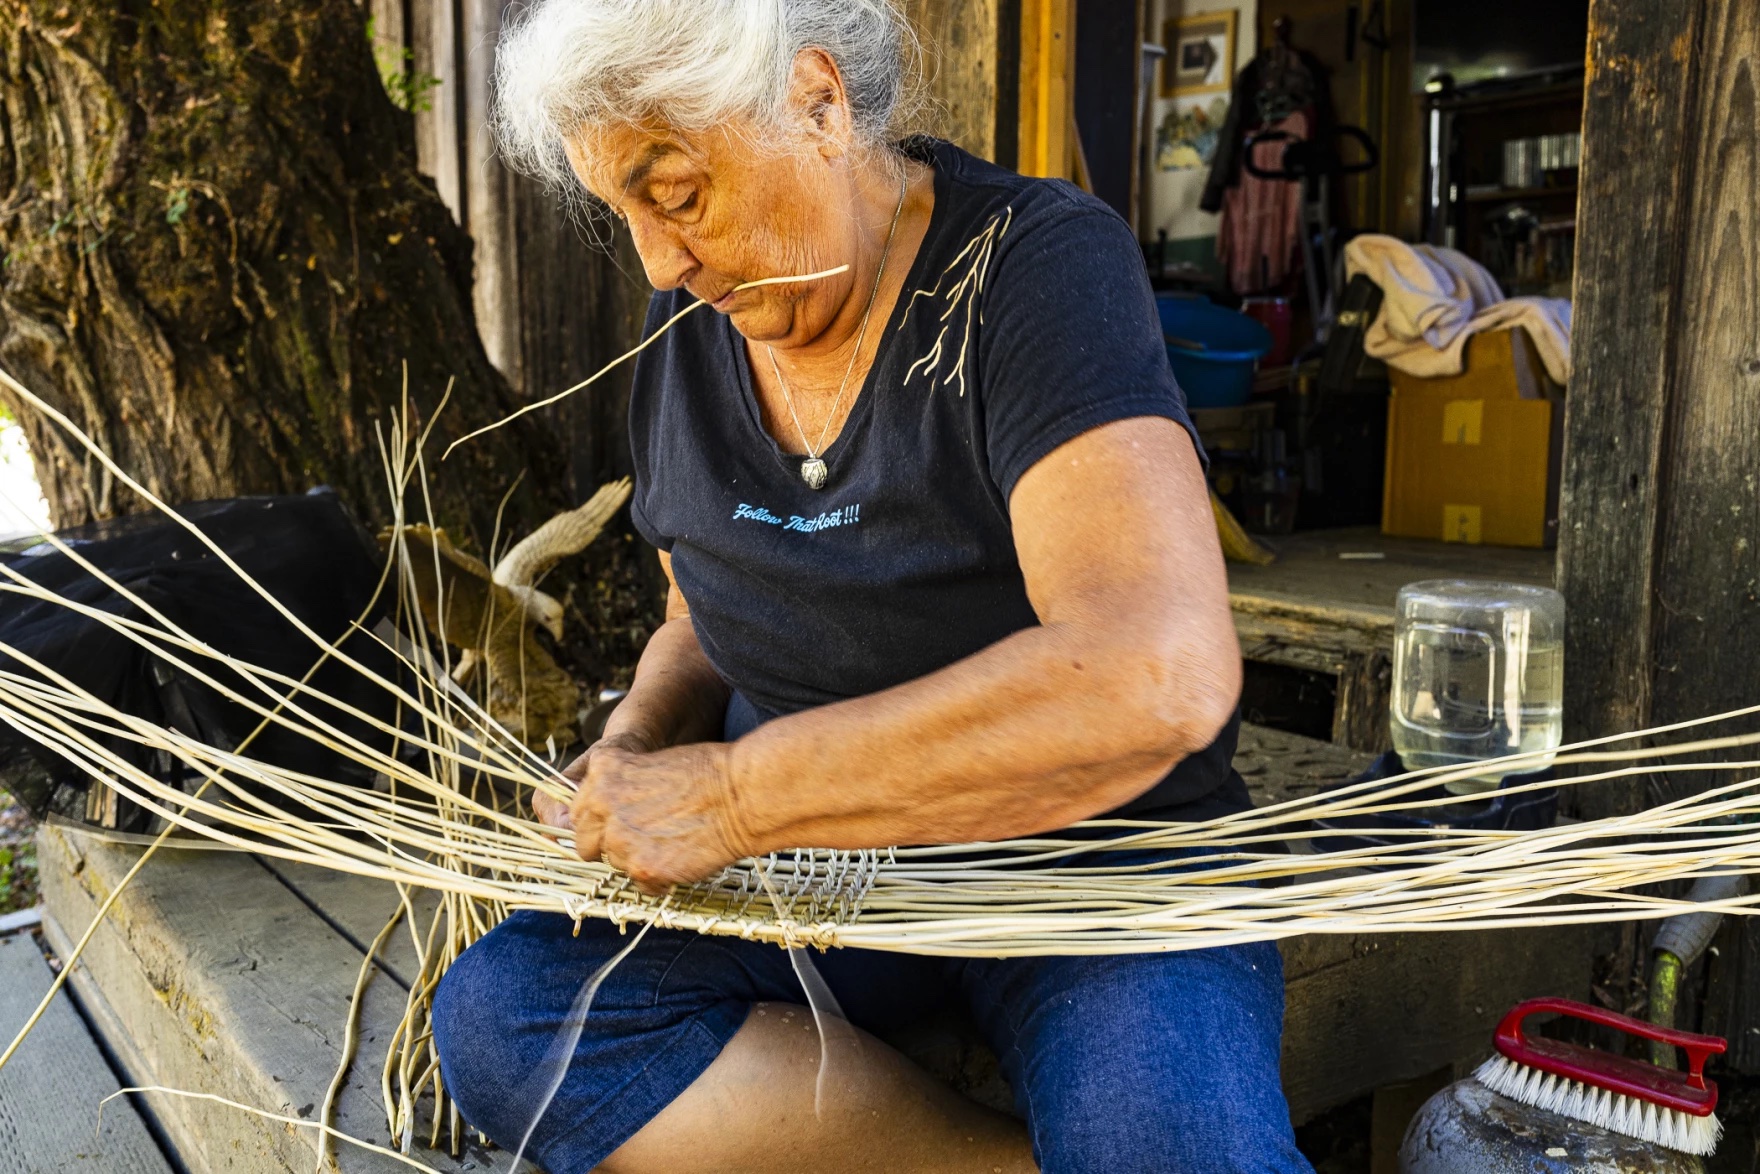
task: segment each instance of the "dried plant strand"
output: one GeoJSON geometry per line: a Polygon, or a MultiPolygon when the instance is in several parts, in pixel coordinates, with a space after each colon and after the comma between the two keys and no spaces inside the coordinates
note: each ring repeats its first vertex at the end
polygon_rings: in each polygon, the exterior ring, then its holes
{"type": "MultiPolygon", "coordinates": [[[[1317,933],[1403,932],[1587,923],[1664,916],[1694,907],[1661,891],[1665,883],[1760,869],[1760,756],[1721,759],[1760,741],[1749,729],[1760,705],[1561,747],[1555,762],[1582,774],[1508,790],[1582,786],[1664,770],[1706,776],[1706,788],[1638,812],[1526,832],[1382,829],[1388,844],[1327,853],[1285,851],[1312,838],[1314,819],[1465,805],[1472,797],[1434,796],[1439,784],[1488,767],[1437,768],[1329,789],[1238,814],[1182,824],[1098,819],[1074,831],[994,843],[841,851],[802,849],[737,862],[701,882],[652,898],[603,863],[578,859],[569,834],[545,827],[527,815],[533,794],[568,794],[553,765],[522,746],[450,677],[450,653],[414,607],[411,549],[393,541],[384,571],[393,620],[364,635],[392,653],[399,679],[384,678],[302,627],[315,648],[379,684],[395,717],[346,710],[308,685],[209,649],[82,561],[139,613],[129,619],[58,597],[14,573],[0,592],[61,603],[271,724],[323,746],[383,779],[382,790],[362,790],[251,758],[248,743],[229,752],[123,712],[11,648],[17,670],[0,672],[0,719],[165,821],[156,843],[173,834],[394,883],[418,962],[401,1019],[389,1036],[380,1085],[394,1145],[437,1142],[449,1122],[456,1153],[459,1124],[440,1077],[431,1028],[432,997],[448,965],[512,909],[534,909],[634,926],[741,936],[792,950],[847,946],[949,956],[1097,954],[1183,950],[1317,933]],[[147,749],[175,761],[200,783],[191,794],[131,762],[124,747],[147,749]],[[1120,854],[1205,852],[1202,865],[1177,869],[1120,854]],[[440,895],[420,926],[410,892],[419,886],[440,895]],[[359,723],[364,735],[338,725],[337,712],[359,723]]],[[[398,420],[379,436],[396,523],[426,481],[419,437],[398,420]]],[[[1760,905],[1760,893],[1704,907],[1744,915],[1760,905]]],[[[1533,770],[1547,760],[1533,753],[1503,759],[1491,769],[1533,770]]],[[[244,585],[273,602],[273,596],[230,563],[244,585]]]]}
{"type": "MultiPolygon", "coordinates": [[[[550,406],[590,385],[624,362],[640,353],[670,330],[676,323],[692,312],[708,303],[698,299],[676,313],[635,347],[614,359],[583,381],[543,400],[526,405],[498,421],[467,434],[452,442],[441,456],[444,461],[460,444],[499,428],[524,414],[550,406]]],[[[841,274],[851,269],[847,263],[812,274],[779,276],[748,281],[735,286],[729,293],[773,285],[812,282],[841,274]]]]}
{"type": "Polygon", "coordinates": [[[433,1167],[423,1164],[395,1151],[351,1136],[320,1122],[276,1113],[213,1094],[196,1092],[155,1085],[125,1087],[103,1098],[99,1105],[104,1105],[123,1095],[153,1093],[221,1104],[265,1119],[296,1128],[316,1129],[324,1136],[391,1159],[402,1165],[431,1174],[440,1174],[433,1167]]]}
{"type": "Polygon", "coordinates": [[[378,955],[404,915],[401,904],[369,946],[358,973],[350,999],[345,1025],[344,1041],[338,1066],[321,1103],[316,1120],[322,1127],[314,1174],[322,1174],[326,1164],[332,1160],[331,1146],[335,1105],[358,1050],[360,1018],[365,991],[369,980],[378,966],[378,955]]]}

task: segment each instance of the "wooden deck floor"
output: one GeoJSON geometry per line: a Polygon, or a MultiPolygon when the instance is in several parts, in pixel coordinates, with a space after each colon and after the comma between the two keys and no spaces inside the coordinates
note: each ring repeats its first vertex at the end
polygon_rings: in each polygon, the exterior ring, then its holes
{"type": "MultiPolygon", "coordinates": [[[[71,980],[99,1029],[143,1082],[213,1095],[300,1119],[313,1117],[339,1064],[349,1001],[367,947],[399,900],[392,886],[228,852],[165,849],[139,873],[95,935],[71,980]]],[[[214,1102],[152,1094],[147,1098],[193,1174],[313,1170],[317,1152],[316,1131],[268,1121],[214,1102]]],[[[49,942],[63,954],[142,850],[100,842],[53,825],[38,832],[49,942]]],[[[379,1070],[390,1028],[400,1019],[415,959],[410,935],[398,933],[386,951],[386,964],[365,990],[360,1051],[338,1103],[337,1129],[380,1146],[391,1143],[380,1099],[379,1070]]],[[[511,1156],[473,1146],[456,1162],[437,1151],[421,1151],[419,1160],[441,1172],[506,1170],[511,1156]]],[[[408,1169],[388,1158],[339,1145],[340,1168],[350,1174],[408,1169]]]]}
{"type": "MultiPolygon", "coordinates": [[[[366,948],[398,899],[390,886],[311,868],[223,852],[172,850],[155,857],[122,895],[73,975],[76,991],[110,1045],[142,1082],[210,1093],[298,1118],[312,1115],[338,1062],[348,1000],[366,948]]],[[[1286,967],[1285,1086],[1297,1121],[1379,1087],[1483,1056],[1496,1018],[1513,1002],[1537,994],[1587,995],[1589,953],[1575,930],[1302,937],[1282,943],[1286,967]]],[[[315,1158],[314,1131],[275,1124],[211,1102],[152,1095],[147,1100],[193,1174],[312,1170],[315,1158]]],[[[48,941],[64,952],[140,851],[52,826],[38,834],[48,941]]],[[[360,1053],[340,1102],[338,1128],[379,1145],[390,1141],[377,1086],[387,1030],[400,1016],[415,958],[408,935],[400,931],[366,994],[360,1053]]],[[[1237,763],[1261,803],[1302,794],[1359,770],[1367,756],[1297,736],[1246,727],[1237,763]]],[[[984,1056],[967,1041],[930,1031],[897,1042],[932,1070],[993,1103],[1007,1100],[984,1056]]],[[[471,1147],[458,1162],[418,1148],[419,1159],[444,1172],[505,1170],[508,1154],[471,1147]]],[[[89,1139],[93,1094],[68,1093],[68,1111],[50,1119],[69,1145],[89,1139]]],[[[343,1149],[342,1169],[352,1174],[403,1169],[382,1157],[343,1149]]]]}
{"type": "MultiPolygon", "coordinates": [[[[121,1086],[66,995],[58,997],[6,1067],[0,1070],[0,1169],[28,1174],[172,1174],[172,1169],[132,1103],[124,1097],[110,1103],[99,1116],[99,1103],[121,1086]]],[[[29,1017],[51,985],[54,975],[32,932],[20,931],[0,937],[0,1048],[29,1017]]]]}

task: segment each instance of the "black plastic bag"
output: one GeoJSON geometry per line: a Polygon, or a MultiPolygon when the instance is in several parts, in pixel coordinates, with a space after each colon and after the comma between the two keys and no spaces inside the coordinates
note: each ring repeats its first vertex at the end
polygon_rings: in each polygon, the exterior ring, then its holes
{"type": "MultiPolygon", "coordinates": [[[[331,491],[318,489],[304,496],[235,498],[180,506],[179,511],[325,641],[344,639],[342,650],[383,678],[397,679],[397,659],[370,635],[384,608],[374,597],[382,574],[382,555],[331,491]]],[[[160,514],[145,514],[69,529],[57,537],[187,633],[227,656],[298,679],[313,669],[323,652],[184,527],[160,514]]],[[[100,621],[57,603],[0,591],[0,670],[42,679],[9,650],[24,653],[117,709],[228,751],[237,748],[261,723],[262,717],[100,621]]],[[[146,830],[151,813],[99,790],[87,803],[92,780],[86,770],[29,737],[0,717],[0,782],[37,817],[53,812],[130,831],[146,830]]],[[[161,628],[146,611],[46,542],[0,558],[0,564],[68,600],[161,628]]],[[[320,742],[273,724],[254,737],[244,752],[249,758],[347,784],[371,786],[372,772],[320,742]]],[[[395,719],[395,701],[383,685],[332,657],[312,675],[312,688],[389,723],[395,719]]],[[[167,755],[113,738],[111,748],[163,781],[193,791],[182,767],[167,755]]],[[[392,740],[332,705],[303,696],[301,707],[385,752],[392,740]]],[[[273,700],[236,671],[209,657],[170,651],[245,697],[273,706],[273,700]]]]}

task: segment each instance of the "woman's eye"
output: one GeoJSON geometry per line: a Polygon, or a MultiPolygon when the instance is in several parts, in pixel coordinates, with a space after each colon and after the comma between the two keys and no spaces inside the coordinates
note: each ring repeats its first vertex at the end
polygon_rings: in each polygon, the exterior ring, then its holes
{"type": "Polygon", "coordinates": [[[696,205],[698,195],[694,191],[686,195],[683,199],[672,205],[664,207],[664,211],[669,215],[676,216],[688,211],[696,205]]]}

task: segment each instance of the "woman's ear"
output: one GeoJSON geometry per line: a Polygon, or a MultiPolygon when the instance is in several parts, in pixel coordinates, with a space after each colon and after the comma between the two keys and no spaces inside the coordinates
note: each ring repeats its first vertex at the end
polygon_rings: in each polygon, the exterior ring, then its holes
{"type": "Polygon", "coordinates": [[[797,53],[793,65],[789,96],[790,113],[815,143],[819,153],[827,159],[847,154],[853,145],[854,123],[842,77],[834,60],[822,49],[810,48],[797,53]]]}

